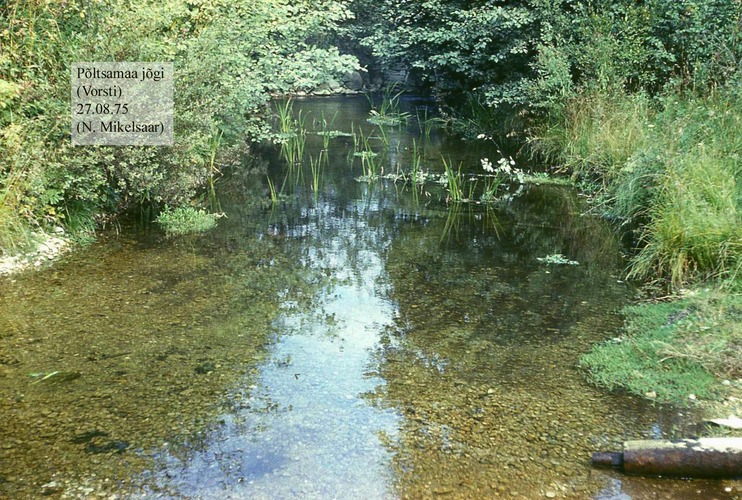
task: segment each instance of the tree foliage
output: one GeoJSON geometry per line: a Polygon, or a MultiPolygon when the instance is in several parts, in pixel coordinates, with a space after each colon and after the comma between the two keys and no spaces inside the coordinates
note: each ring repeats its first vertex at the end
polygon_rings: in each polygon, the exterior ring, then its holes
{"type": "Polygon", "coordinates": [[[420,2],[389,0],[359,0],[353,4],[358,21],[351,33],[380,66],[404,65],[412,70],[421,81],[432,85],[445,96],[455,98],[473,92],[479,92],[490,106],[511,103],[533,107],[547,106],[578,88],[592,86],[658,93],[669,84],[696,86],[716,85],[729,79],[737,70],[742,48],[740,44],[740,3],[721,0],[527,0],[463,2],[458,0],[431,0],[420,2]]]}
{"type": "Polygon", "coordinates": [[[11,0],[0,5],[0,194],[0,229],[20,221],[31,226],[90,220],[90,215],[142,203],[180,205],[195,195],[210,174],[207,163],[215,145],[244,144],[246,139],[267,138],[266,107],[271,94],[310,89],[357,66],[356,58],[342,54],[330,43],[340,23],[348,21],[352,14],[341,0],[269,0],[265,1],[189,0],[102,0],[59,2],[35,0],[11,0]],[[71,147],[69,136],[70,63],[80,61],[172,61],[175,66],[175,145],[171,147],[71,147]]]}

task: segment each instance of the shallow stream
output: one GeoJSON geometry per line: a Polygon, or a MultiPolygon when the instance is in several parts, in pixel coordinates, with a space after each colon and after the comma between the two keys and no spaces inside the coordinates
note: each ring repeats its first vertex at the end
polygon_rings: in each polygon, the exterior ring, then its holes
{"type": "Polygon", "coordinates": [[[407,126],[380,128],[368,123],[369,102],[349,97],[297,100],[308,131],[303,166],[288,165],[275,148],[265,146],[262,159],[221,181],[220,204],[227,217],[209,234],[168,239],[155,226],[132,224],[101,234],[98,242],[47,269],[1,280],[0,303],[0,498],[349,498],[595,498],[599,499],[690,498],[731,498],[720,482],[636,478],[590,468],[589,457],[594,450],[619,450],[624,439],[686,436],[695,431],[693,415],[591,387],[575,364],[592,343],[617,337],[621,323],[617,311],[637,293],[621,279],[623,250],[614,230],[604,220],[584,214],[589,208],[572,188],[516,183],[502,188],[500,202],[490,205],[447,202],[446,190],[431,181],[420,188],[389,180],[358,182],[364,170],[349,133],[362,130],[376,153],[375,166],[392,173],[419,160],[423,171],[441,174],[444,156],[471,173],[480,172],[482,158],[500,159],[495,143],[465,143],[433,128],[429,135],[418,123],[429,109],[424,101],[405,99],[401,109],[411,115],[407,126]],[[560,253],[579,265],[549,265],[536,259],[560,253]],[[335,130],[325,154],[320,130],[335,130]],[[272,204],[268,178],[277,190],[272,204]]]}

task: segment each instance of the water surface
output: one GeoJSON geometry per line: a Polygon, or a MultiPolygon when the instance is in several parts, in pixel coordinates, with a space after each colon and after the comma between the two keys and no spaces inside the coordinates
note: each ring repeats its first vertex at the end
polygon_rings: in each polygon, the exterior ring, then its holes
{"type": "MultiPolygon", "coordinates": [[[[618,336],[621,320],[617,312],[636,292],[621,279],[622,249],[613,229],[598,218],[583,215],[587,207],[571,188],[509,185],[507,201],[491,206],[445,203],[446,191],[432,183],[416,190],[393,181],[357,182],[362,170],[349,136],[332,138],[315,192],[308,157],[319,158],[322,138],[309,134],[303,167],[288,167],[273,147],[265,147],[263,161],[222,181],[220,203],[227,215],[209,235],[167,239],[154,227],[128,226],[49,269],[4,281],[0,299],[0,495],[10,498],[65,497],[118,494],[124,497],[199,498],[644,498],[730,498],[722,483],[634,478],[589,468],[591,451],[619,449],[624,439],[670,437],[696,431],[680,411],[591,387],[576,366],[578,357],[595,342],[618,336]],[[576,266],[545,265],[536,259],[558,252],[580,263],[576,266]],[[279,203],[271,204],[267,178],[284,189],[279,203]]],[[[435,131],[427,139],[412,119],[408,127],[386,130],[388,143],[374,138],[379,163],[389,172],[409,165],[420,150],[424,169],[440,173],[443,154],[461,162],[465,171],[478,172],[481,158],[497,158],[496,144],[464,143],[435,131]]],[[[330,98],[298,101],[310,129],[321,129],[320,116],[335,116],[332,129],[380,137],[378,129],[367,122],[366,99],[330,98]]],[[[403,104],[414,118],[424,101],[408,100],[403,104]]]]}

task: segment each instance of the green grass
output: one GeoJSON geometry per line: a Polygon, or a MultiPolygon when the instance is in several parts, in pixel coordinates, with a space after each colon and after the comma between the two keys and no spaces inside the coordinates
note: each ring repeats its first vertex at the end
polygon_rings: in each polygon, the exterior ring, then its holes
{"type": "Polygon", "coordinates": [[[635,229],[639,244],[630,265],[629,277],[660,280],[674,289],[705,280],[734,279],[742,269],[742,130],[742,84],[734,83],[705,97],[669,95],[653,104],[643,94],[633,95],[619,93],[603,94],[594,92],[580,96],[554,109],[538,128],[533,140],[537,150],[551,160],[567,167],[578,177],[589,180],[600,193],[605,211],[622,219],[635,229]]]}
{"type": "Polygon", "coordinates": [[[162,226],[166,233],[170,236],[181,235],[195,233],[203,233],[216,227],[218,218],[220,218],[221,214],[208,213],[202,209],[198,209],[188,206],[179,207],[174,209],[166,206],[156,219],[156,222],[162,226]]]}
{"type": "Polygon", "coordinates": [[[654,112],[647,97],[641,94],[637,95],[588,93],[573,99],[550,111],[549,115],[535,130],[531,140],[537,152],[552,162],[557,163],[583,175],[596,175],[608,181],[612,180],[629,160],[635,152],[648,145],[651,132],[651,122],[654,112]]]}
{"type": "Polygon", "coordinates": [[[674,98],[667,101],[665,111],[658,116],[651,148],[636,154],[621,182],[635,187],[617,190],[616,198],[621,215],[646,219],[640,234],[642,244],[640,252],[633,262],[631,276],[645,278],[658,275],[667,278],[676,288],[691,280],[716,279],[734,279],[742,266],[742,129],[742,100],[733,92],[721,92],[708,98],[684,100],[674,98]]]}
{"type": "Polygon", "coordinates": [[[709,290],[698,290],[670,302],[649,303],[625,308],[626,322],[625,331],[622,336],[598,345],[580,359],[580,366],[588,371],[590,379],[596,384],[612,389],[623,388],[632,393],[675,404],[690,404],[692,395],[701,400],[716,400],[725,392],[722,380],[742,377],[742,295],[709,290]]]}

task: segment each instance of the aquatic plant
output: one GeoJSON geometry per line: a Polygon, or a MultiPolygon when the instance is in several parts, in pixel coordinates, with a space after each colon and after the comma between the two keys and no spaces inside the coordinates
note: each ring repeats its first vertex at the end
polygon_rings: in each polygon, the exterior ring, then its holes
{"type": "Polygon", "coordinates": [[[428,106],[422,106],[423,112],[421,116],[419,107],[416,111],[417,124],[421,135],[425,140],[429,141],[432,130],[437,126],[441,126],[447,122],[439,117],[428,117],[428,106]]]}
{"type": "Polygon", "coordinates": [[[545,264],[564,265],[579,265],[579,262],[571,260],[559,253],[553,254],[542,257],[538,257],[536,260],[545,264]]]}
{"type": "Polygon", "coordinates": [[[369,180],[377,178],[377,164],[375,159],[378,155],[372,148],[370,142],[370,137],[365,135],[362,128],[359,127],[359,137],[354,136],[355,151],[353,156],[361,158],[363,173],[362,179],[369,180]],[[358,150],[358,145],[362,145],[362,150],[358,150]]]}
{"type": "Polygon", "coordinates": [[[464,193],[462,187],[462,182],[461,171],[462,163],[460,162],[457,170],[454,171],[450,158],[447,162],[442,156],[445,172],[444,170],[445,181],[447,186],[448,194],[447,201],[458,202],[464,201],[464,193]]]}
{"type": "Polygon", "coordinates": [[[377,110],[374,105],[373,98],[367,93],[367,98],[371,104],[372,108],[369,113],[371,115],[367,121],[375,125],[382,126],[398,126],[407,121],[410,115],[408,112],[401,113],[399,110],[400,100],[404,90],[397,91],[397,84],[393,83],[386,86],[383,90],[381,103],[377,110]]]}
{"type": "Polygon", "coordinates": [[[295,117],[293,110],[293,101],[288,99],[281,105],[277,105],[279,121],[279,133],[278,137],[281,144],[281,156],[286,162],[290,169],[293,169],[295,165],[300,165],[303,159],[306,141],[306,136],[307,132],[305,124],[306,118],[301,109],[295,117]]]}
{"type": "Polygon", "coordinates": [[[293,100],[290,98],[281,103],[277,104],[276,107],[277,115],[279,119],[279,137],[282,139],[288,139],[293,132],[293,100]]]}
{"type": "Polygon", "coordinates": [[[323,150],[328,152],[329,148],[329,143],[331,138],[339,136],[342,132],[331,130],[336,118],[338,113],[337,111],[333,114],[332,119],[328,121],[325,115],[324,109],[321,112],[321,121],[320,121],[322,129],[320,133],[323,141],[323,150]]]}
{"type": "Polygon", "coordinates": [[[188,206],[173,208],[166,206],[154,221],[160,224],[163,228],[168,236],[205,232],[216,227],[218,219],[225,216],[223,213],[208,213],[204,210],[188,206]]]}
{"type": "Polygon", "coordinates": [[[270,192],[271,201],[274,205],[275,204],[277,203],[279,198],[275,186],[270,177],[271,176],[266,176],[270,192]]]}
{"type": "Polygon", "coordinates": [[[310,168],[312,176],[312,190],[314,198],[315,204],[318,200],[323,171],[322,163],[323,151],[320,151],[318,158],[316,159],[310,156],[310,168]]]}
{"type": "Polygon", "coordinates": [[[481,160],[482,167],[485,172],[484,176],[484,187],[480,198],[483,203],[492,202],[497,200],[496,192],[503,180],[503,176],[497,174],[495,169],[489,159],[485,158],[481,160]]]}

